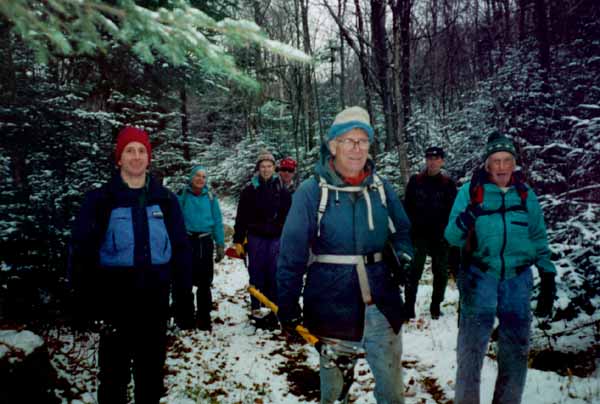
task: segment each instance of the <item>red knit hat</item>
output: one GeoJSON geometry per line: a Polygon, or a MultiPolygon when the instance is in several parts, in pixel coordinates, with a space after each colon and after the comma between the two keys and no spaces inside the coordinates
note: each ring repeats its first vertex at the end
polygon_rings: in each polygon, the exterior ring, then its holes
{"type": "Polygon", "coordinates": [[[286,157],[280,161],[279,168],[281,169],[283,168],[288,169],[295,170],[297,165],[296,161],[290,157],[286,157]]]}
{"type": "Polygon", "coordinates": [[[148,155],[148,164],[150,164],[151,158],[151,147],[148,134],[147,132],[141,129],[130,126],[125,126],[119,133],[117,137],[116,145],[115,150],[115,162],[118,163],[121,157],[122,152],[127,145],[132,142],[138,142],[144,145],[147,151],[148,155]]]}

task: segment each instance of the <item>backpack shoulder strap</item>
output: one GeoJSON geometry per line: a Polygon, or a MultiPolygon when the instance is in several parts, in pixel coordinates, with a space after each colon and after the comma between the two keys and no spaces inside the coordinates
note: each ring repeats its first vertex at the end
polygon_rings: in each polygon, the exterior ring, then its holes
{"type": "Polygon", "coordinates": [[[323,178],[319,176],[320,199],[317,215],[317,237],[320,237],[320,223],[326,209],[328,198],[328,184],[323,178]]]}
{"type": "MultiPolygon", "coordinates": [[[[387,210],[387,198],[383,182],[378,174],[373,175],[374,180],[373,184],[377,189],[379,193],[381,201],[383,205],[387,210]]],[[[388,215],[388,227],[391,234],[396,233],[396,229],[394,224],[389,214],[388,215]]]]}

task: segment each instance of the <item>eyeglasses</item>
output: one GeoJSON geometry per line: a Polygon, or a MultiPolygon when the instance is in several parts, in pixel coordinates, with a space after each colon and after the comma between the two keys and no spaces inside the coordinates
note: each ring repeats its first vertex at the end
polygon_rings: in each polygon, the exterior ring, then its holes
{"type": "Polygon", "coordinates": [[[369,149],[370,143],[368,139],[361,139],[355,140],[350,138],[346,138],[344,139],[337,139],[336,141],[341,145],[344,150],[349,151],[353,149],[354,149],[355,144],[359,149],[364,151],[369,149]]]}
{"type": "Polygon", "coordinates": [[[295,171],[295,169],[287,168],[280,168],[279,171],[282,172],[287,172],[294,173],[295,171]]]}

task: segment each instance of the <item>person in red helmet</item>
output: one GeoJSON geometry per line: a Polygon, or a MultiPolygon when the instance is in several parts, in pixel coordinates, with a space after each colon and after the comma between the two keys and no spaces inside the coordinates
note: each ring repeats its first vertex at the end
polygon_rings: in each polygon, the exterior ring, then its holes
{"type": "Polygon", "coordinates": [[[296,183],[294,180],[295,175],[297,166],[297,162],[290,157],[286,157],[281,160],[279,164],[278,170],[279,176],[281,180],[282,185],[286,187],[290,194],[294,192],[296,188],[296,183]]]}

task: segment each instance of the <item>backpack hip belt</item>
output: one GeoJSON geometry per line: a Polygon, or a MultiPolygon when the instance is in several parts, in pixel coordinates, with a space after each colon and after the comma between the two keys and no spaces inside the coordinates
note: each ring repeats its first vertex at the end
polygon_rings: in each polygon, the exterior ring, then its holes
{"type": "Polygon", "coordinates": [[[373,303],[366,270],[366,264],[374,264],[383,260],[383,254],[380,252],[371,253],[366,255],[340,255],[326,254],[314,255],[311,250],[309,262],[309,265],[315,262],[330,264],[338,264],[355,265],[359,281],[359,283],[362,299],[365,304],[369,305],[373,303]]]}

